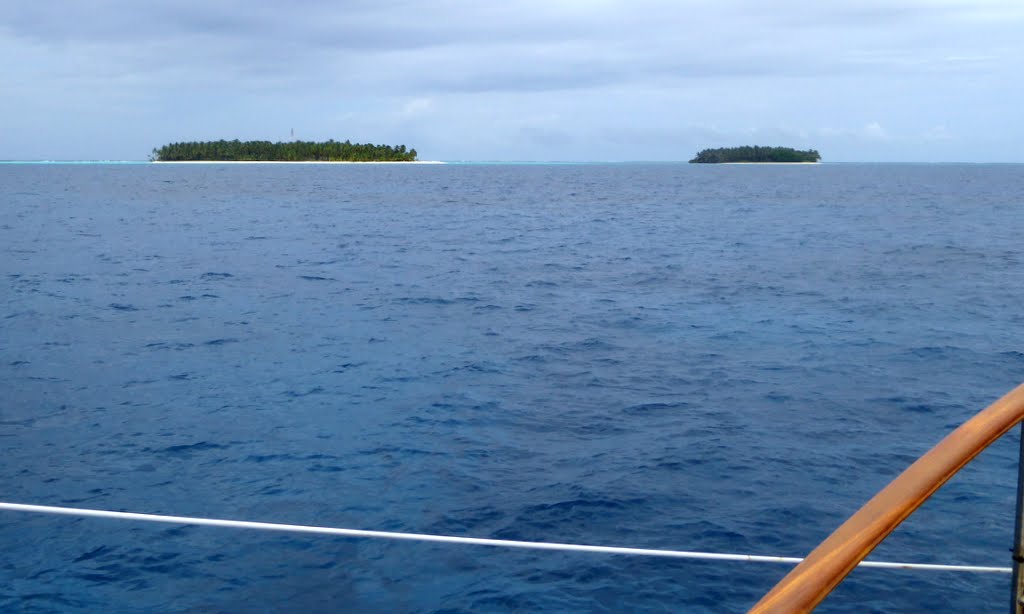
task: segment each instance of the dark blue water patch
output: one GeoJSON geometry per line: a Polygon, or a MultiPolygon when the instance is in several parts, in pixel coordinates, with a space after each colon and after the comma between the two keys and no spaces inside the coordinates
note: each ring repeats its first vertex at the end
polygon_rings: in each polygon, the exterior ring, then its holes
{"type": "MultiPolygon", "coordinates": [[[[6,394],[0,417],[5,453],[0,479],[7,498],[32,502],[283,522],[647,547],[801,556],[899,471],[962,421],[1018,382],[1024,361],[1024,274],[1017,201],[1024,190],[1022,167],[830,165],[812,168],[694,168],[686,165],[470,166],[443,167],[1,167],[0,180],[10,194],[0,226],[0,381],[6,394]]],[[[787,571],[782,567],[478,549],[453,546],[251,534],[211,528],[158,527],[4,513],[0,531],[11,566],[0,566],[0,610],[61,611],[113,609],[231,611],[243,602],[268,609],[376,611],[743,611],[787,571]]],[[[1017,455],[1015,435],[981,455],[881,547],[875,558],[1004,565],[1017,455]]],[[[820,611],[918,611],[923,593],[952,611],[986,611],[1005,601],[1006,578],[857,571],[820,611]]]]}
{"type": "Polygon", "coordinates": [[[335,465],[325,465],[317,463],[307,468],[307,471],[314,472],[324,472],[329,473],[342,472],[346,471],[346,468],[341,466],[335,465]]]}
{"type": "Polygon", "coordinates": [[[361,366],[366,363],[344,363],[331,370],[332,373],[344,373],[350,370],[357,368],[361,366]]]}
{"type": "Polygon", "coordinates": [[[160,350],[170,349],[171,350],[185,350],[194,347],[195,344],[187,342],[154,342],[144,345],[145,349],[160,350]]]}
{"type": "Polygon", "coordinates": [[[240,340],[236,338],[217,338],[204,342],[203,345],[208,346],[222,346],[227,344],[238,343],[240,340]]]}
{"type": "Polygon", "coordinates": [[[447,377],[456,376],[463,372],[478,373],[501,373],[502,369],[493,363],[483,362],[475,362],[453,367],[452,368],[434,373],[435,377],[447,377]]]}
{"type": "Polygon", "coordinates": [[[691,405],[686,402],[680,403],[648,403],[630,406],[623,408],[622,412],[626,414],[646,415],[675,414],[682,411],[686,411],[691,405]]]}
{"type": "Polygon", "coordinates": [[[461,303],[474,303],[480,300],[475,297],[459,297],[455,298],[429,297],[405,297],[394,300],[394,302],[401,305],[416,305],[439,306],[444,306],[453,305],[461,303]]]}
{"type": "Polygon", "coordinates": [[[303,280],[312,281],[338,281],[333,278],[327,277],[308,275],[302,275],[298,277],[303,280]]]}
{"type": "Polygon", "coordinates": [[[227,446],[204,441],[191,444],[174,445],[165,448],[152,450],[147,449],[143,452],[151,452],[157,454],[169,454],[173,455],[187,453],[224,449],[227,446]]]}
{"type": "Polygon", "coordinates": [[[83,554],[72,561],[76,563],[96,558],[98,556],[104,555],[111,552],[113,550],[107,546],[100,546],[95,549],[89,552],[83,554]]]}
{"type": "Polygon", "coordinates": [[[321,393],[325,392],[324,388],[317,386],[304,391],[300,391],[288,390],[283,392],[282,394],[288,397],[295,398],[299,398],[321,393]]]}

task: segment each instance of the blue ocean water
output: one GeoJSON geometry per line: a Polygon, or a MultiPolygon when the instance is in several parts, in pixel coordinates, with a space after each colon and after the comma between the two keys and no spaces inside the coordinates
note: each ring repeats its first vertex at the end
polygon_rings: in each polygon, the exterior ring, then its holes
{"type": "MultiPolygon", "coordinates": [[[[940,437],[1024,379],[1024,165],[902,165],[738,166],[595,164],[442,166],[76,165],[0,166],[0,492],[6,501],[372,529],[641,547],[802,556],[940,437]]],[[[0,608],[7,611],[737,612],[745,610],[790,569],[786,566],[653,559],[297,536],[0,512],[0,608]]],[[[1018,440],[1015,433],[998,442],[955,478],[874,553],[877,560],[1009,565],[1018,440]]],[[[1006,607],[1010,577],[859,569],[819,609],[823,612],[990,611],[1006,607]]]]}

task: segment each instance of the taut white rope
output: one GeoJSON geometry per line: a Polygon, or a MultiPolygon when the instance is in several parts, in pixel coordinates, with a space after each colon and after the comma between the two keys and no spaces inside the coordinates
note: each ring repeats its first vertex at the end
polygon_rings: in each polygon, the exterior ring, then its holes
{"type": "MultiPolygon", "coordinates": [[[[690,559],[796,564],[804,559],[791,557],[699,552],[573,544],[508,540],[393,532],[299,525],[232,520],[147,514],[90,509],[48,506],[0,502],[0,510],[75,516],[104,518],[162,523],[236,528],[267,531],[306,533],[365,538],[375,538],[544,550],[588,552],[625,555],[635,555],[690,559]]],[[[859,567],[990,573],[1011,573],[1011,568],[978,566],[926,564],[871,561],[861,561],[859,567]]]]}

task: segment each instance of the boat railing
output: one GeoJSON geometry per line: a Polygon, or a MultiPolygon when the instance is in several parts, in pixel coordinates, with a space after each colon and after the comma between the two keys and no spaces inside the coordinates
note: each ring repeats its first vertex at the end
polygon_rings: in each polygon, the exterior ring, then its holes
{"type": "Polygon", "coordinates": [[[411,533],[196,517],[177,516],[106,510],[48,506],[0,501],[0,510],[70,516],[334,536],[339,537],[383,539],[554,551],[567,551],[709,560],[799,564],[751,609],[752,614],[811,612],[856,566],[982,573],[1012,573],[1012,612],[1022,614],[1024,547],[1021,522],[1024,517],[1024,435],[1022,431],[1012,567],[1002,567],[862,561],[875,547],[956,473],[988,446],[1024,419],[1024,388],[1022,384],[963,424],[915,462],[844,523],[804,559],[779,556],[704,552],[549,542],[522,541],[461,536],[411,533]]]}
{"type": "MultiPolygon", "coordinates": [[[[756,604],[749,612],[753,614],[810,612],[877,546],[899,525],[955,474],[991,444],[1024,419],[1024,383],[968,420],[921,457],[878,493],[820,544],[756,604]]],[[[1024,560],[1021,525],[1024,512],[1024,427],[1022,427],[1021,462],[1018,472],[1018,489],[1013,553],[1012,612],[1022,614],[1022,583],[1021,564],[1024,560]]]]}

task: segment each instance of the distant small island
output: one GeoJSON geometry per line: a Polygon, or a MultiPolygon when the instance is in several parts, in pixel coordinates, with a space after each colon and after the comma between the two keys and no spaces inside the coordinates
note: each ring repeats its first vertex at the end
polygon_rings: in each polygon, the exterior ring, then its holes
{"type": "Polygon", "coordinates": [[[203,161],[290,162],[416,162],[417,154],[415,149],[407,149],[405,145],[394,146],[353,143],[347,140],[343,142],[331,140],[324,142],[293,141],[287,142],[221,140],[217,141],[172,143],[152,150],[151,160],[159,162],[203,161]]]}
{"type": "Polygon", "coordinates": [[[693,163],[816,163],[820,161],[821,157],[818,151],[812,149],[803,151],[785,147],[742,146],[729,148],[707,149],[700,151],[695,158],[688,162],[693,163]]]}

